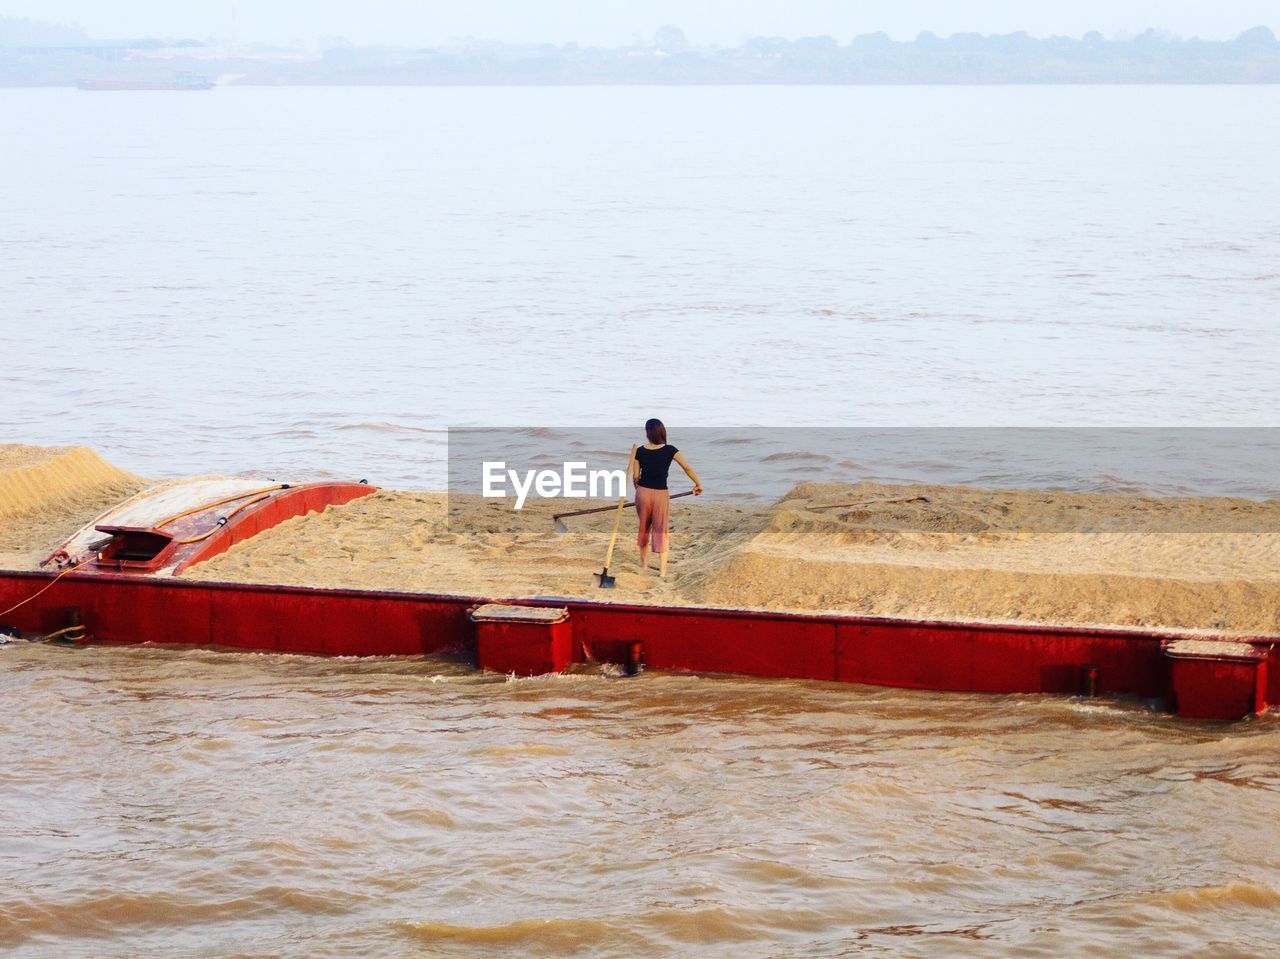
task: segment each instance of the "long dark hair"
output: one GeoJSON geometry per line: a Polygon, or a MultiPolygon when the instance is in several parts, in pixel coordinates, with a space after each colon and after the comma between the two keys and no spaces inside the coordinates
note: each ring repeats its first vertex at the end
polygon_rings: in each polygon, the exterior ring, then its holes
{"type": "Polygon", "coordinates": [[[660,419],[652,418],[645,422],[645,430],[648,441],[651,445],[663,446],[667,444],[667,437],[666,428],[660,419]]]}

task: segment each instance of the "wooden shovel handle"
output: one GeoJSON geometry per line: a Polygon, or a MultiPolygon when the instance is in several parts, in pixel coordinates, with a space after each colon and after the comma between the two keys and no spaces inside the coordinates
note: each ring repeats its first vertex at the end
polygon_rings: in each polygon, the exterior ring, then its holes
{"type": "MultiPolygon", "coordinates": [[[[553,520],[560,520],[568,518],[605,512],[615,509],[615,506],[608,506],[568,512],[553,515],[553,520]]],[[[683,492],[670,495],[670,499],[675,499],[695,495],[693,490],[683,492]]],[[[624,508],[630,508],[636,504],[632,501],[624,502],[624,508]]]]}
{"type": "Polygon", "coordinates": [[[604,565],[606,573],[611,566],[612,558],[620,527],[622,511],[626,503],[626,496],[625,483],[630,480],[631,469],[634,459],[637,445],[633,444],[629,455],[623,493],[618,503],[614,526],[604,565]]]}

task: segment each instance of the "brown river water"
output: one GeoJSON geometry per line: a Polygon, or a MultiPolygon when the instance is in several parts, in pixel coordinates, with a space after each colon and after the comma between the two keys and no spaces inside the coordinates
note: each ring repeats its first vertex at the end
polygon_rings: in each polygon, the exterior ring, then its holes
{"type": "Polygon", "coordinates": [[[597,672],[512,681],[442,659],[337,659],[143,647],[73,649],[18,643],[0,649],[0,693],[7,719],[0,734],[0,948],[6,956],[814,956],[1264,956],[1280,937],[1280,718],[1216,725],[1179,721],[1139,703],[917,692],[830,684],[647,673],[633,679],[597,672]]]}

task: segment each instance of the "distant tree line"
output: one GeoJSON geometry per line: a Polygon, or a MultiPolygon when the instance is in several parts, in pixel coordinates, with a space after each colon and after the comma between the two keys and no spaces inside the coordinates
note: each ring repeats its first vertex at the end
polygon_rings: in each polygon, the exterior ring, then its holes
{"type": "Polygon", "coordinates": [[[253,56],[177,55],[195,41],[138,41],[110,48],[109,56],[76,31],[0,17],[0,85],[63,85],[87,76],[154,76],[179,70],[237,75],[237,83],[330,85],[801,84],[1218,83],[1280,83],[1280,43],[1268,27],[1255,27],[1226,42],[1183,39],[1157,30],[1109,39],[1094,31],[1078,38],[1035,38],[1024,32],[996,36],[962,33],[943,38],[928,32],[902,43],[882,33],[865,35],[843,44],[828,35],[802,38],[757,37],[736,48],[692,47],[679,27],[663,26],[650,43],[621,48],[484,42],[429,48],[335,44],[318,57],[306,58],[258,49],[253,56]],[[152,55],[163,47],[164,58],[152,55]]]}
{"type": "Polygon", "coordinates": [[[22,18],[0,17],[0,50],[6,48],[63,47],[82,45],[89,42],[88,34],[80,26],[69,26],[22,18]]]}
{"type": "Polygon", "coordinates": [[[1022,32],[998,37],[959,33],[946,39],[924,32],[913,41],[899,43],[883,33],[861,36],[844,45],[828,35],[791,40],[780,37],[757,37],[736,48],[692,48],[678,29],[660,29],[652,46],[614,49],[571,45],[520,46],[493,44],[418,50],[344,48],[329,50],[319,63],[297,65],[289,78],[301,82],[324,82],[325,77],[355,82],[454,83],[844,84],[1119,83],[1241,83],[1280,82],[1280,46],[1270,28],[1256,27],[1229,41],[1182,40],[1156,31],[1110,40],[1095,32],[1078,39],[1064,37],[1036,38],[1022,32]]]}

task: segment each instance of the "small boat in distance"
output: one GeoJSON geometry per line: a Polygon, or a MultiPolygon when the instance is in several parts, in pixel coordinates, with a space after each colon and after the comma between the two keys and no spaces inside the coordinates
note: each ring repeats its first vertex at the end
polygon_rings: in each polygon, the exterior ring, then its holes
{"type": "Polygon", "coordinates": [[[179,72],[170,80],[120,79],[101,78],[97,79],[79,79],[76,86],[81,90],[94,91],[137,91],[141,90],[176,91],[209,90],[216,84],[206,76],[185,72],[179,72]]]}

